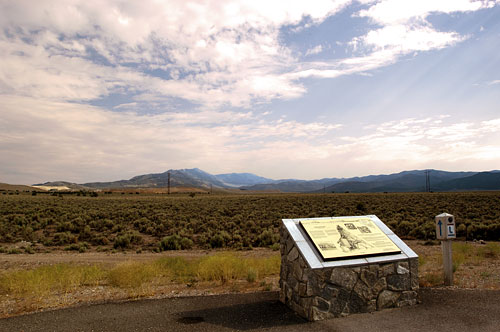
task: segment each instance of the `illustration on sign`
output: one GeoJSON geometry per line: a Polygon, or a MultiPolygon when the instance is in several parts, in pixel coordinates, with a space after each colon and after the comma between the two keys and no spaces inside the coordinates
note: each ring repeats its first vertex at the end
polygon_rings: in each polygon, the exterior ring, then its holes
{"type": "Polygon", "coordinates": [[[330,219],[306,219],[299,221],[302,227],[325,261],[330,260],[365,257],[371,256],[393,254],[399,254],[400,250],[382,230],[369,218],[334,218],[330,219]]]}

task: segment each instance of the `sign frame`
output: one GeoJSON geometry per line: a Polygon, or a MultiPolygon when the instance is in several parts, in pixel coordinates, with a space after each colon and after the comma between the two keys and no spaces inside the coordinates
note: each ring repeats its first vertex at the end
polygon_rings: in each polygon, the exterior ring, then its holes
{"type": "Polygon", "coordinates": [[[387,235],[385,230],[381,228],[379,224],[367,216],[360,216],[358,217],[342,217],[301,219],[299,222],[300,228],[321,258],[324,262],[333,261],[350,260],[354,259],[392,255],[397,255],[402,253],[401,248],[387,235]]]}
{"type": "Polygon", "coordinates": [[[310,218],[282,219],[282,226],[289,232],[291,239],[296,245],[299,251],[305,259],[307,265],[312,269],[318,269],[336,267],[358,266],[362,265],[375,263],[379,264],[405,260],[414,258],[418,258],[418,255],[375,215],[362,215],[360,216],[324,217],[310,218]],[[358,218],[365,217],[372,219],[377,225],[401,250],[401,254],[397,255],[386,255],[378,257],[371,257],[350,259],[331,261],[324,261],[311,242],[299,224],[300,221],[306,219],[314,219],[318,220],[336,218],[358,218]]]}

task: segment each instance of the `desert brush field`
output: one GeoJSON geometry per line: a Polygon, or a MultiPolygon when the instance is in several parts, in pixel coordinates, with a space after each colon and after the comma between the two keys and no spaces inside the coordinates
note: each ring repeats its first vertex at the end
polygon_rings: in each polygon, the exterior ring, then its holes
{"type": "Polygon", "coordinates": [[[419,256],[419,281],[421,287],[441,287],[443,283],[441,248],[435,238],[434,216],[444,211],[456,216],[458,238],[453,245],[455,288],[500,289],[500,192],[439,193],[323,194],[178,195],[146,194],[72,194],[58,195],[21,193],[0,195],[0,316],[4,317],[30,312],[89,303],[123,300],[270,290],[278,290],[280,262],[278,229],[281,219],[315,217],[375,214],[408,243],[419,256]]]}

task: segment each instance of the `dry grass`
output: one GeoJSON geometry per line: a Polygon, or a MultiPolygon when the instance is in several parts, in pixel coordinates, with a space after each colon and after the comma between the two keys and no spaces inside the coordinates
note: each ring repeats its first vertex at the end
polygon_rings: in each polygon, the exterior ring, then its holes
{"type": "Polygon", "coordinates": [[[161,272],[156,269],[155,268],[154,264],[150,263],[126,262],[118,265],[107,272],[106,278],[107,284],[115,287],[124,288],[137,288],[142,287],[145,283],[149,283],[156,277],[161,276],[161,272]]]}
{"type": "Polygon", "coordinates": [[[41,266],[33,269],[5,271],[0,274],[0,301],[7,299],[21,299],[30,303],[30,308],[41,308],[47,297],[80,291],[91,286],[99,286],[124,290],[131,297],[154,295],[155,288],[171,284],[192,284],[209,281],[221,285],[231,281],[242,281],[253,282],[279,273],[280,259],[279,254],[269,257],[250,258],[228,253],[198,258],[166,257],[147,262],[126,261],[111,267],[100,264],[92,265],[58,264],[41,266]]]}
{"type": "MultiPolygon", "coordinates": [[[[500,243],[496,242],[491,242],[484,244],[454,241],[452,245],[453,259],[454,285],[463,288],[475,288],[500,289],[500,243]]],[[[437,245],[434,246],[419,246],[415,248],[419,256],[419,262],[420,286],[425,287],[442,286],[444,281],[443,270],[443,264],[441,246],[437,245]]]]}
{"type": "Polygon", "coordinates": [[[214,256],[206,257],[199,262],[197,273],[198,280],[204,280],[217,281],[224,283],[230,280],[245,279],[250,282],[257,280],[266,276],[279,273],[280,263],[280,257],[277,255],[264,259],[250,258],[243,260],[236,256],[232,255],[216,255],[214,256]]]}
{"type": "Polygon", "coordinates": [[[0,275],[0,294],[14,296],[28,296],[37,298],[45,296],[51,293],[69,292],[84,286],[95,286],[100,284],[104,280],[106,273],[99,265],[83,266],[64,264],[55,264],[57,265],[42,266],[38,268],[29,270],[21,270],[5,272],[0,275]]]}

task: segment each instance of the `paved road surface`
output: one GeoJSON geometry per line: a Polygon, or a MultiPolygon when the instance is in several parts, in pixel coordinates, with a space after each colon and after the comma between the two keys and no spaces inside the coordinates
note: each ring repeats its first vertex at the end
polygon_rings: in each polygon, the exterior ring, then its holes
{"type": "Polygon", "coordinates": [[[117,331],[121,332],[136,331],[214,331],[219,332],[239,330],[244,331],[337,331],[341,332],[360,331],[407,331],[500,331],[500,291],[455,290],[437,289],[420,289],[421,305],[398,309],[390,309],[368,314],[357,314],[346,317],[311,323],[300,318],[279,302],[277,292],[226,295],[156,300],[148,300],[87,306],[33,314],[0,320],[0,331],[117,331]]]}

